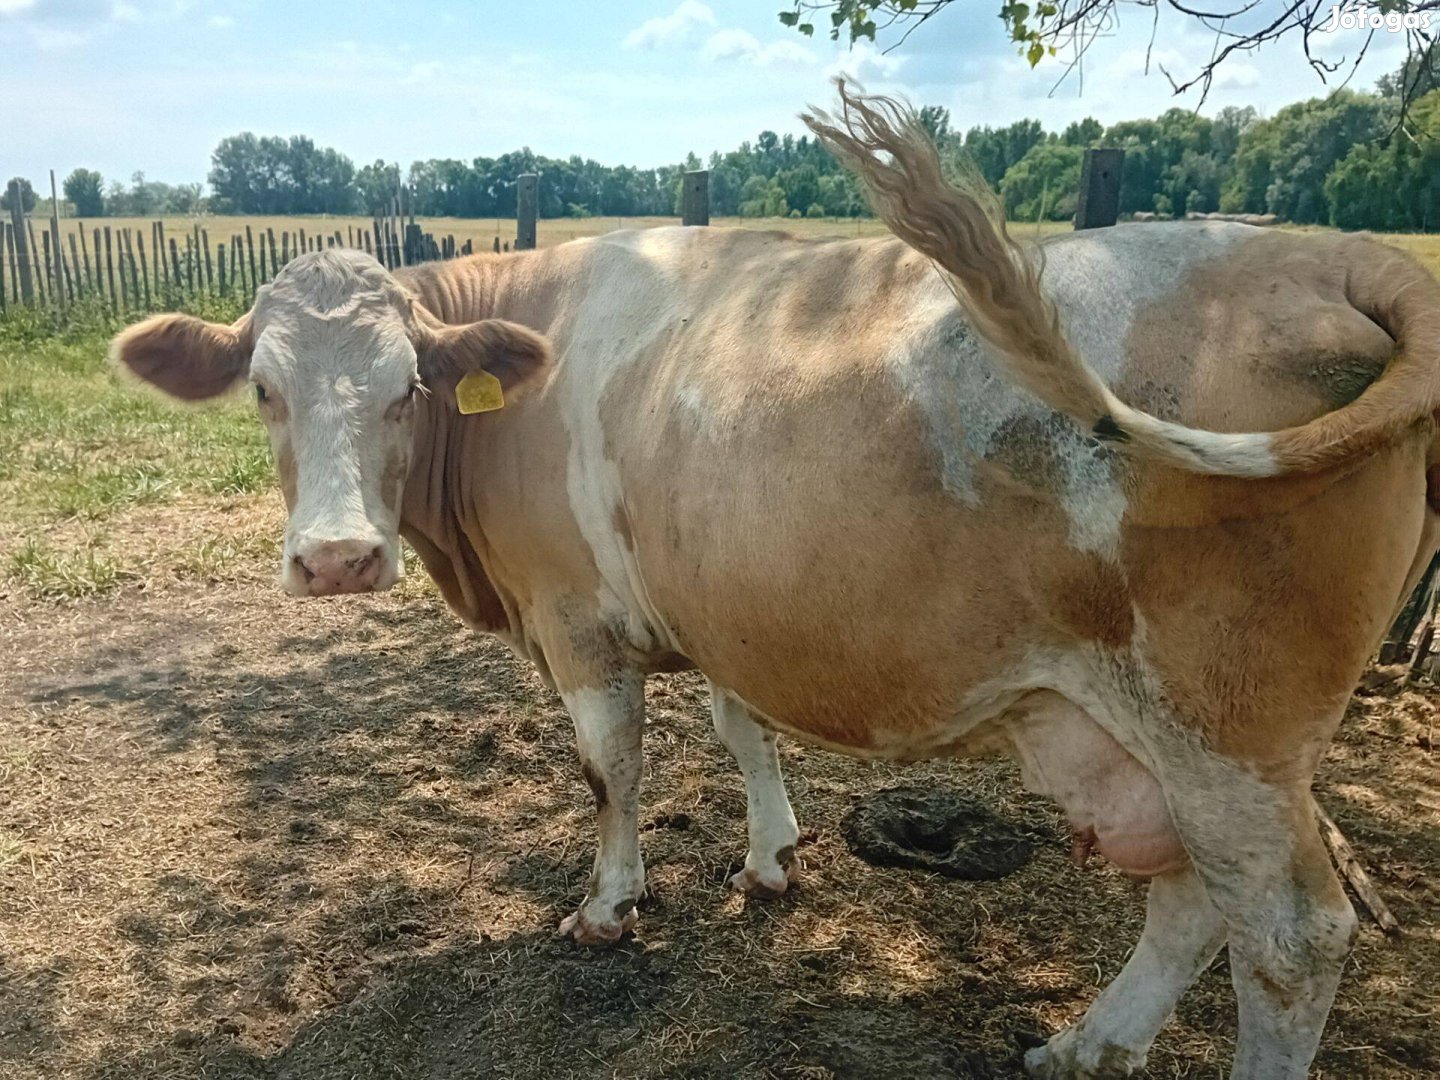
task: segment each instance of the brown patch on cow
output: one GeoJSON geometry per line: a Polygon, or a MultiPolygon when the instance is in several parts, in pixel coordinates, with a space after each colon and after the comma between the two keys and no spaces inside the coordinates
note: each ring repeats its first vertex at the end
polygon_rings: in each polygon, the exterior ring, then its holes
{"type": "Polygon", "coordinates": [[[381,489],[390,506],[395,507],[399,505],[403,498],[404,487],[408,475],[409,465],[406,454],[402,452],[394,455],[386,461],[382,475],[381,489]]]}
{"type": "Polygon", "coordinates": [[[1276,784],[1306,784],[1368,657],[1384,631],[1419,546],[1426,509],[1417,493],[1423,481],[1428,440],[1418,438],[1375,455],[1310,498],[1292,503],[1283,482],[1258,482],[1251,498],[1262,504],[1265,490],[1275,489],[1276,513],[1203,526],[1160,528],[1127,523],[1122,529],[1122,559],[1136,611],[1144,619],[1147,663],[1161,676],[1178,719],[1203,734],[1217,752],[1252,765],[1263,779],[1276,784]]]}
{"type": "Polygon", "coordinates": [[[597,810],[603,810],[608,804],[608,792],[604,779],[597,769],[589,762],[582,762],[581,769],[583,777],[591,789],[595,797],[597,810]]]}
{"type": "Polygon", "coordinates": [[[1294,1005],[1295,999],[1294,993],[1286,988],[1271,976],[1268,972],[1257,966],[1251,969],[1251,974],[1253,978],[1265,994],[1272,999],[1279,1009],[1288,1010],[1294,1005]]]}
{"type": "Polygon", "coordinates": [[[785,845],[776,852],[775,859],[778,865],[783,868],[788,870],[795,857],[795,846],[793,845],[785,845]]]}
{"type": "Polygon", "coordinates": [[[668,674],[695,670],[696,666],[690,658],[680,653],[667,651],[657,654],[651,654],[631,657],[632,662],[647,674],[668,674]]]}
{"type": "Polygon", "coordinates": [[[1053,572],[1045,579],[1043,587],[1049,598],[1052,616],[1065,630],[1082,640],[1094,641],[1113,650],[1129,645],[1134,631],[1134,614],[1129,587],[1122,569],[1113,562],[1096,554],[1073,552],[1061,557],[1053,572]]]}
{"type": "Polygon", "coordinates": [[[1428,468],[1426,475],[1426,502],[1432,511],[1440,514],[1440,465],[1433,465],[1428,468]]]}
{"type": "Polygon", "coordinates": [[[287,438],[282,444],[276,456],[276,465],[283,496],[287,509],[293,511],[298,495],[298,476],[293,450],[287,438]]]}
{"type": "Polygon", "coordinates": [[[249,366],[254,340],[251,315],[247,313],[232,325],[211,323],[187,314],[167,313],[152,316],[122,331],[112,343],[111,357],[141,379],[177,398],[194,401],[212,398],[227,391],[243,377],[249,366]]]}
{"type": "Polygon", "coordinates": [[[612,526],[628,551],[634,552],[634,541],[628,517],[623,506],[617,503],[612,512],[612,526]]]}

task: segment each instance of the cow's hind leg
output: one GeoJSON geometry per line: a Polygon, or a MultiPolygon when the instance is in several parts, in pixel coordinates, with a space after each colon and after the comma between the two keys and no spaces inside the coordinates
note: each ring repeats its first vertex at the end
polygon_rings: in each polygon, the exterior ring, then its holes
{"type": "Polygon", "coordinates": [[[793,877],[798,829],[781,774],[774,734],[757,723],[744,705],[721,688],[711,683],[712,713],[717,734],[738,763],[746,786],[749,847],[744,868],[729,879],[729,887],[759,898],[773,898],[785,893],[793,877]]]}
{"type": "Polygon", "coordinates": [[[1231,973],[1239,1005],[1239,1024],[1232,1080],[1304,1080],[1321,1036],[1358,923],[1335,874],[1314,820],[1308,781],[1271,785],[1257,778],[1251,771],[1198,751],[1177,783],[1164,786],[1178,828],[1210,898],[1226,922],[1231,973]]]}
{"type": "Polygon", "coordinates": [[[1131,1075],[1144,1067],[1149,1047],[1189,985],[1212,960],[1225,938],[1224,920],[1208,898],[1194,870],[1188,866],[1156,877],[1150,882],[1144,931],[1130,960],[1077,1023],[1026,1055],[1026,1068],[1031,1076],[1048,1080],[1131,1075]]]}

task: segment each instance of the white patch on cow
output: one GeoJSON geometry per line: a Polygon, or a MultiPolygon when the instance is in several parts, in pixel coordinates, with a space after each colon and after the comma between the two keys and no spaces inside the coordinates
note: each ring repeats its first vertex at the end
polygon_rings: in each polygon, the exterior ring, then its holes
{"type": "Polygon", "coordinates": [[[774,735],[759,725],[739,699],[714,683],[710,683],[713,719],[717,735],[735,759],[740,769],[746,787],[749,846],[744,868],[730,878],[730,886],[741,891],[772,896],[785,892],[788,886],[790,866],[799,835],[798,826],[783,782],[774,735]]]}
{"type": "MultiPolygon", "coordinates": [[[[1003,458],[1019,446],[1044,453],[1059,481],[1055,494],[1070,522],[1070,541],[1078,550],[1114,555],[1126,503],[1112,450],[1101,446],[1006,377],[969,326],[949,290],[938,277],[927,295],[916,298],[913,309],[902,321],[892,359],[897,380],[926,416],[946,489],[972,505],[978,501],[976,461],[1003,458]]],[[[1178,223],[1080,233],[1047,244],[1043,288],[1055,299],[1066,333],[1082,357],[1109,384],[1125,366],[1127,338],[1141,309],[1175,289],[1184,275],[1202,260],[1216,258],[1254,231],[1235,225],[1178,223]]]]}
{"type": "Polygon", "coordinates": [[[698,386],[688,381],[680,381],[675,393],[675,400],[686,412],[697,418],[703,419],[709,417],[710,411],[702,392],[698,386]]]}
{"type": "Polygon", "coordinates": [[[554,340],[564,342],[554,385],[569,436],[566,483],[569,505],[602,579],[598,599],[602,617],[622,621],[629,642],[642,651],[677,650],[671,634],[649,598],[634,553],[614,528],[615,509],[625,505],[618,465],[608,457],[600,409],[611,381],[649,351],[649,346],[672,333],[685,316],[683,291],[676,279],[684,265],[690,238],[678,228],[619,233],[598,239],[591,246],[581,280],[570,286],[582,297],[567,327],[550,329],[554,340]]]}
{"type": "Polygon", "coordinates": [[[287,524],[280,579],[287,590],[304,596],[309,590],[295,559],[316,546],[339,540],[382,551],[382,570],[375,588],[388,588],[404,571],[398,535],[400,486],[383,491],[385,478],[404,477],[411,451],[410,412],[398,408],[416,378],[416,354],[406,331],[404,295],[376,261],[359,253],[335,250],[297,258],[260,291],[254,309],[255,344],[250,377],[273,400],[274,408],[261,408],[277,457],[287,450],[294,463],[296,488],[287,524]]]}

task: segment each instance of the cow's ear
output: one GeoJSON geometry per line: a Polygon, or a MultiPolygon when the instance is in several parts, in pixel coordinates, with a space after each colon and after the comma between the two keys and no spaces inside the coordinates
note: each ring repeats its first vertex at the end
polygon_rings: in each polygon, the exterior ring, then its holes
{"type": "Polygon", "coordinates": [[[232,325],[212,323],[184,314],[162,314],[151,317],[124,330],[113,341],[110,352],[112,361],[123,366],[142,379],[175,397],[186,400],[201,400],[217,396],[230,388],[248,372],[253,344],[248,314],[232,325]]]}
{"type": "Polygon", "coordinates": [[[500,319],[488,319],[466,325],[456,326],[428,324],[421,329],[416,343],[421,377],[432,387],[451,385],[468,374],[482,370],[496,376],[507,395],[541,383],[550,369],[551,359],[549,343],[543,336],[521,325],[500,319]]]}

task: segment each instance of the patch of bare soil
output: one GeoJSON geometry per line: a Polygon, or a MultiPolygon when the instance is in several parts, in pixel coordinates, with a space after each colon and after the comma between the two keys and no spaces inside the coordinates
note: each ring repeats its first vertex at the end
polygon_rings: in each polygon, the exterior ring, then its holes
{"type": "MultiPolygon", "coordinates": [[[[737,770],[710,733],[703,687],[692,677],[655,678],[651,687],[643,839],[651,886],[637,933],[612,951],[580,951],[552,931],[583,894],[595,837],[591,807],[561,705],[496,643],[465,633],[434,599],[418,595],[297,603],[255,580],[208,588],[165,585],[71,605],[33,605],[13,595],[0,606],[0,1076],[54,1080],[263,1077],[290,1080],[495,1077],[1016,1077],[1022,1045],[1076,1017],[1120,967],[1139,933],[1144,891],[1105,866],[1072,867],[1067,833],[1052,807],[1023,793],[1005,763],[878,767],[787,744],[784,760],[805,839],[801,887],[778,902],[745,902],[722,888],[744,854],[744,796],[737,770]],[[969,881],[866,864],[847,850],[840,823],[864,795],[900,784],[947,790],[984,803],[1034,848],[1030,861],[999,881],[969,881]]],[[[1418,1078],[1440,1074],[1440,787],[1436,701],[1409,694],[1357,699],[1317,789],[1406,929],[1394,940],[1365,924],[1317,1065],[1321,1078],[1418,1078]]],[[[1151,1077],[1223,1076],[1234,1037],[1234,1004],[1223,959],[1196,985],[1151,1056],[1151,1077]]]]}

